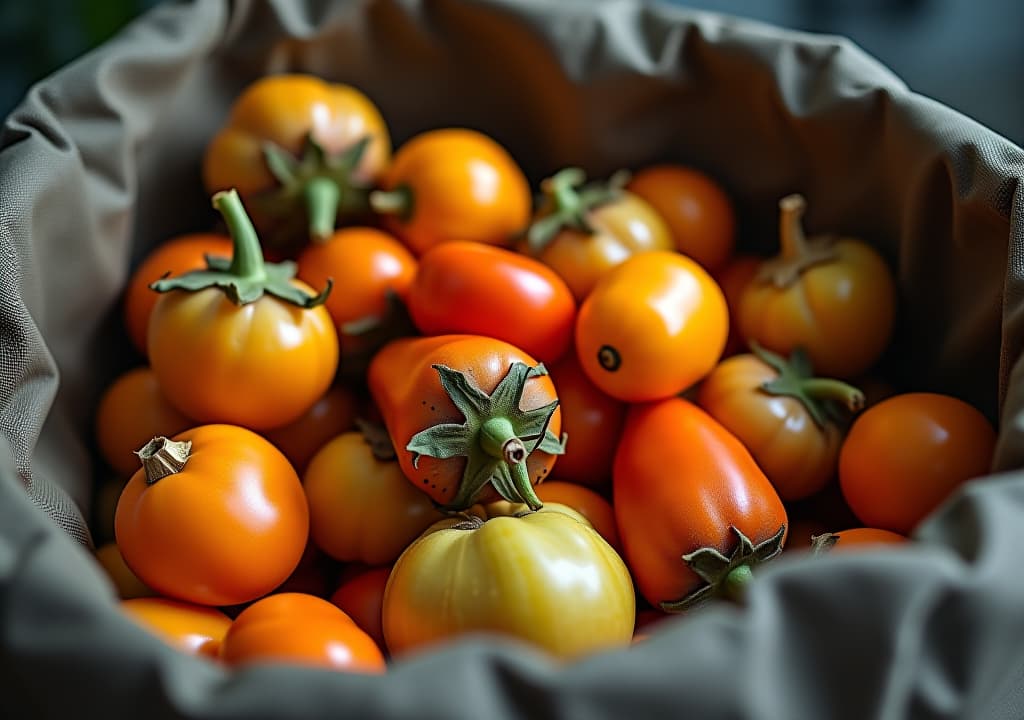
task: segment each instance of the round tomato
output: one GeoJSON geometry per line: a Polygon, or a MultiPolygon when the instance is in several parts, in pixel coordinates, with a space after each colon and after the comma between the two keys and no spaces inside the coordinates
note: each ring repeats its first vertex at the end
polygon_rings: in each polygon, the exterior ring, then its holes
{"type": "Polygon", "coordinates": [[[222,642],[221,657],[229,666],[261,662],[284,663],[323,667],[347,672],[380,673],[386,669],[382,653],[373,640],[340,609],[326,600],[301,593],[278,593],[259,600],[248,607],[235,619],[222,642]]]}
{"type": "Polygon", "coordinates": [[[729,313],[729,331],[723,358],[746,350],[746,339],[741,336],[739,327],[738,318],[739,307],[742,296],[747,286],[753,281],[760,269],[762,260],[756,256],[744,254],[740,254],[735,256],[715,273],[714,277],[721,289],[726,300],[729,313]]]}
{"type": "Polygon", "coordinates": [[[726,265],[735,244],[736,222],[732,201],[722,187],[707,175],[693,168],[670,164],[663,164],[645,168],[634,174],[626,186],[628,190],[647,201],[667,223],[678,251],[690,257],[711,273],[726,265]]]}
{"type": "Polygon", "coordinates": [[[907,534],[966,481],[990,472],[997,434],[989,421],[974,407],[956,398],[936,393],[906,393],[893,396],[864,411],[853,424],[841,450],[839,466],[840,485],[847,503],[861,522],[871,527],[907,534]]]}
{"type": "Polygon", "coordinates": [[[405,551],[394,566],[386,587],[383,608],[383,629],[389,651],[396,656],[471,632],[494,632],[525,641],[560,658],[577,658],[597,651],[630,644],[634,624],[635,596],[629,573],[622,560],[591,526],[563,506],[552,503],[535,512],[482,519],[475,515],[445,519],[435,524],[405,551]]]}
{"type": "Polygon", "coordinates": [[[908,541],[907,537],[890,531],[874,528],[854,528],[834,533],[826,533],[812,537],[811,544],[814,551],[819,553],[829,551],[833,552],[840,551],[867,549],[881,545],[887,545],[902,544],[908,541]]]}
{"type": "Polygon", "coordinates": [[[354,429],[358,410],[357,400],[352,390],[342,384],[335,384],[301,417],[287,425],[264,432],[264,436],[283,452],[300,475],[304,473],[312,457],[330,440],[341,433],[354,429]]]}
{"type": "Polygon", "coordinates": [[[371,204],[376,211],[383,213],[386,226],[404,241],[417,256],[442,242],[467,241],[506,246],[528,223],[532,200],[528,181],[509,153],[494,140],[476,131],[457,128],[446,128],[420,133],[400,147],[381,180],[382,191],[371,194],[371,204]]]}
{"type": "Polygon", "coordinates": [[[408,311],[417,328],[425,335],[460,333],[483,335],[506,341],[545,363],[555,361],[565,352],[571,339],[576,311],[576,303],[569,289],[558,275],[544,264],[523,255],[501,248],[471,242],[450,242],[435,247],[421,256],[419,269],[408,293],[408,311]]]}
{"type": "Polygon", "coordinates": [[[306,544],[309,524],[307,504],[300,480],[286,458],[269,441],[246,429],[228,425],[209,425],[191,429],[172,438],[156,438],[139,451],[144,465],[127,483],[118,504],[115,521],[116,539],[128,566],[148,585],[166,596],[206,605],[234,605],[265,595],[283,582],[297,566],[306,544]]]}
{"type": "Polygon", "coordinates": [[[576,511],[587,520],[612,548],[619,550],[619,541],[614,514],[610,502],[593,490],[577,484],[553,480],[539,484],[536,489],[538,497],[545,503],[557,503],[568,507],[576,511]]]}
{"type": "Polygon", "coordinates": [[[121,601],[121,609],[134,620],[176,648],[188,654],[218,659],[220,645],[231,624],[227,615],[215,609],[164,598],[138,598],[121,601]]]}
{"type": "Polygon", "coordinates": [[[632,257],[607,274],[594,288],[580,308],[575,331],[576,348],[581,366],[591,381],[605,393],[626,402],[639,402],[665,398],[682,392],[712,370],[724,349],[728,327],[728,315],[724,296],[715,281],[692,260],[676,252],[647,252],[632,257]]]}
{"type": "Polygon", "coordinates": [[[371,636],[380,648],[386,648],[382,624],[382,610],[385,587],[391,571],[390,566],[363,570],[342,581],[329,600],[350,616],[357,625],[371,636]]]}

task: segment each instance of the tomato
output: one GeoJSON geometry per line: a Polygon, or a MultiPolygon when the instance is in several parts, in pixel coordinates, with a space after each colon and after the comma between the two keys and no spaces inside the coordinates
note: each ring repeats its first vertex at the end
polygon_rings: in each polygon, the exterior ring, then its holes
{"type": "Polygon", "coordinates": [[[326,600],[301,593],[278,593],[259,600],[244,610],[235,620],[225,636],[221,648],[221,657],[228,664],[233,666],[258,662],[286,663],[320,667],[349,672],[378,674],[385,671],[385,660],[375,642],[341,610],[326,600]]]}
{"type": "Polygon", "coordinates": [[[135,621],[176,648],[188,654],[214,659],[218,658],[221,643],[232,622],[224,613],[212,608],[190,604],[165,598],[138,598],[121,601],[121,609],[135,621]]]}
{"type": "Polygon", "coordinates": [[[322,597],[327,597],[336,583],[339,570],[339,564],[320,550],[310,538],[307,544],[298,564],[289,577],[280,585],[275,588],[274,593],[297,592],[322,597]]]}
{"type": "Polygon", "coordinates": [[[739,440],[698,406],[679,398],[672,398],[631,407],[616,455],[613,473],[613,506],[625,558],[645,599],[653,606],[669,612],[682,611],[716,595],[741,596],[753,568],[773,557],[781,550],[788,522],[786,511],[776,491],[739,440]]]}
{"type": "Polygon", "coordinates": [[[580,307],[575,332],[576,349],[581,366],[590,380],[605,393],[626,402],[640,402],[664,398],[680,393],[711,371],[720,358],[727,337],[728,317],[724,296],[715,281],[693,260],[674,252],[646,252],[631,258],[617,267],[600,281],[580,307]]]}
{"type": "Polygon", "coordinates": [[[815,369],[822,375],[846,379],[863,374],[874,365],[888,345],[894,324],[896,296],[894,279],[885,261],[878,252],[863,242],[850,238],[827,236],[805,238],[801,224],[806,202],[797,194],[780,200],[781,255],[762,264],[756,279],[744,290],[738,312],[741,335],[777,353],[788,354],[798,347],[805,348],[815,369]]]}
{"type": "Polygon", "coordinates": [[[358,409],[357,400],[353,391],[344,385],[335,384],[303,415],[288,425],[264,432],[263,435],[285,454],[299,475],[304,474],[311,459],[329,440],[342,433],[355,428],[358,409]]]}
{"type": "Polygon", "coordinates": [[[126,564],[116,542],[109,542],[98,548],[95,554],[96,559],[114,586],[119,598],[126,599],[148,597],[157,594],[139,579],[126,564]]]}
{"type": "Polygon", "coordinates": [[[375,356],[369,368],[368,383],[406,478],[447,509],[458,511],[500,496],[512,502],[525,502],[534,509],[542,505],[531,487],[545,478],[565,445],[559,438],[561,419],[555,387],[544,370],[530,355],[500,340],[473,335],[444,335],[394,340],[375,356]]]}
{"type": "Polygon", "coordinates": [[[552,479],[537,486],[536,493],[543,503],[557,503],[568,507],[581,514],[613,549],[619,550],[619,540],[613,511],[609,502],[595,491],[584,486],[552,479]]]}
{"type": "Polygon", "coordinates": [[[553,472],[554,478],[592,487],[604,487],[610,484],[612,461],[627,409],[626,404],[606,394],[591,382],[582,369],[576,351],[570,348],[556,364],[548,367],[558,392],[563,430],[571,440],[566,446],[564,455],[560,456],[553,472]]]}
{"type": "Polygon", "coordinates": [[[962,400],[938,393],[906,393],[891,397],[864,411],[853,424],[840,452],[839,478],[843,496],[859,520],[866,526],[907,534],[969,479],[986,474],[990,471],[996,440],[995,430],[981,412],[962,400]]]}
{"type": "Polygon", "coordinates": [[[291,278],[294,268],[289,265],[271,265],[263,262],[258,240],[236,192],[217,194],[213,202],[226,219],[235,245],[231,263],[214,263],[209,269],[159,281],[152,287],[166,294],[155,304],[149,325],[148,348],[153,371],[168,400],[182,412],[201,423],[228,423],[264,430],[292,423],[311,408],[333,382],[338,364],[338,335],[326,310],[321,306],[326,294],[313,296],[309,287],[291,278]]]}
{"type": "Polygon", "coordinates": [[[635,598],[630,574],[619,556],[594,529],[562,506],[554,503],[524,515],[498,516],[484,520],[475,515],[440,520],[408,548],[396,562],[386,587],[383,606],[383,629],[389,650],[395,657],[469,632],[494,632],[522,640],[561,658],[576,658],[607,648],[629,645],[634,627],[635,598]]]}
{"type": "Polygon", "coordinates": [[[407,481],[389,446],[390,456],[373,446],[363,432],[346,432],[332,439],[314,456],[304,476],[304,487],[310,511],[310,530],[313,541],[326,554],[338,560],[372,565],[390,563],[426,528],[441,517],[428,496],[407,481]]]}
{"type": "Polygon", "coordinates": [[[207,146],[203,159],[203,182],[209,194],[234,188],[254,206],[257,225],[275,245],[296,247],[313,238],[324,239],[332,232],[338,215],[365,210],[369,186],[377,179],[390,160],[391,144],[388,130],[378,109],[366,95],[349,85],[327,83],[311,75],[281,74],[261,78],[247,87],[234,102],[228,120],[207,146]],[[301,231],[294,227],[296,217],[306,221],[301,231]]]}
{"type": "Polygon", "coordinates": [[[903,544],[909,541],[907,537],[890,531],[874,528],[854,528],[838,532],[817,535],[812,538],[811,545],[816,553],[869,549],[881,545],[903,544]]]}
{"type": "Polygon", "coordinates": [[[168,274],[175,275],[206,268],[206,255],[230,259],[232,252],[232,242],[227,236],[209,233],[178,236],[163,243],[153,249],[131,275],[124,296],[124,322],[131,341],[141,353],[146,354],[148,323],[153,308],[160,296],[148,286],[168,274]]]}
{"type": "Polygon", "coordinates": [[[707,270],[713,273],[724,266],[730,258],[735,243],[736,219],[731,199],[722,187],[707,175],[693,168],[671,164],[662,164],[644,168],[633,175],[626,187],[631,192],[647,201],[666,222],[674,239],[676,249],[694,260],[707,270]]]}
{"type": "Polygon", "coordinates": [[[408,294],[409,313],[417,328],[425,335],[460,333],[482,335],[506,341],[545,363],[556,361],[565,352],[571,339],[576,313],[576,303],[569,289],[556,273],[540,262],[506,249],[471,242],[451,242],[437,246],[422,255],[419,268],[408,294]]]}
{"type": "Polygon", "coordinates": [[[382,648],[386,648],[382,624],[382,610],[385,587],[391,571],[391,566],[366,569],[343,580],[329,600],[342,610],[382,648]]]}
{"type": "Polygon", "coordinates": [[[446,128],[420,133],[398,148],[392,163],[380,179],[382,190],[371,194],[371,204],[376,211],[383,214],[385,224],[418,256],[442,242],[466,241],[505,246],[528,224],[532,201],[529,184],[524,174],[506,150],[491,138],[470,129],[446,128]]]}
{"type": "Polygon", "coordinates": [[[717,271],[714,276],[724,294],[729,312],[729,332],[723,357],[727,357],[737,353],[742,352],[746,349],[746,340],[740,335],[738,320],[739,305],[743,294],[748,285],[753,281],[760,269],[762,260],[756,256],[744,254],[738,254],[717,271]]]}
{"type": "Polygon", "coordinates": [[[206,425],[189,430],[172,438],[156,438],[139,451],[144,465],[129,481],[118,503],[115,520],[117,542],[129,567],[148,585],[166,596],[206,605],[233,605],[256,599],[280,585],[296,567],[305,547],[309,526],[308,511],[302,485],[287,459],[268,441],[247,429],[228,425],[206,425]]]}
{"type": "Polygon", "coordinates": [[[162,392],[154,371],[146,366],[129,370],[114,380],[106,389],[100,399],[96,415],[96,432],[99,451],[106,463],[120,475],[129,476],[139,468],[139,460],[134,452],[155,435],[173,435],[186,429],[195,423],[169,403],[162,392]]]}
{"type": "Polygon", "coordinates": [[[545,197],[520,248],[554,269],[564,280],[577,300],[582,302],[597,282],[612,268],[635,254],[657,250],[669,251],[674,247],[671,234],[664,221],[650,205],[638,196],[622,190],[616,176],[604,184],[595,184],[576,190],[586,180],[583,172],[576,168],[567,168],[542,183],[545,197]]]}
{"type": "Polygon", "coordinates": [[[744,443],[784,501],[799,500],[820,491],[836,474],[846,412],[857,412],[863,407],[865,398],[859,390],[838,380],[813,377],[805,356],[797,351],[789,361],[754,344],[754,353],[737,355],[723,361],[702,381],[697,398],[698,404],[744,443]]]}
{"type": "Polygon", "coordinates": [[[647,639],[656,631],[656,626],[673,615],[655,609],[645,608],[637,612],[633,640],[634,644],[647,639]]]}

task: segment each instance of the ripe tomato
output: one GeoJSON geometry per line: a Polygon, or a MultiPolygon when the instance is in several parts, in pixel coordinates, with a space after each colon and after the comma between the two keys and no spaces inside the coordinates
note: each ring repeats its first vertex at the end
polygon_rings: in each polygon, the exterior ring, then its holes
{"type": "Polygon", "coordinates": [[[434,247],[421,256],[419,269],[408,293],[408,311],[417,328],[425,335],[459,333],[483,335],[508,342],[543,362],[553,362],[563,355],[571,340],[576,312],[576,303],[569,289],[555,272],[540,262],[506,249],[470,242],[450,242],[434,247]]]}
{"type": "Polygon", "coordinates": [[[329,440],[342,433],[354,429],[358,410],[356,397],[351,389],[344,385],[335,384],[302,416],[288,425],[264,432],[264,436],[283,452],[300,475],[304,474],[311,459],[329,440]]]}
{"type": "Polygon", "coordinates": [[[635,254],[658,250],[668,251],[674,248],[671,234],[663,219],[648,203],[635,194],[622,190],[615,177],[603,184],[596,184],[577,190],[586,178],[578,168],[567,168],[542,183],[545,198],[534,219],[521,250],[536,257],[551,267],[564,279],[577,301],[582,302],[597,282],[612,268],[635,254]]]}
{"type": "Polygon", "coordinates": [[[331,602],[342,610],[382,648],[386,648],[382,624],[382,610],[385,587],[391,571],[391,565],[363,570],[344,579],[330,598],[331,602]]]}
{"type": "Polygon", "coordinates": [[[113,584],[118,596],[123,599],[128,599],[154,596],[155,592],[141,581],[125,563],[116,542],[109,542],[98,548],[95,554],[96,559],[113,584]]]}
{"type": "Polygon", "coordinates": [[[907,537],[890,531],[874,528],[854,528],[832,533],[826,533],[814,536],[811,542],[812,548],[816,553],[869,549],[881,545],[903,544],[909,541],[907,537]]]}
{"type": "Polygon", "coordinates": [[[738,314],[740,302],[743,294],[748,285],[753,281],[760,269],[762,260],[756,256],[744,254],[737,254],[714,274],[714,278],[718,283],[725,297],[729,313],[729,332],[723,357],[727,357],[737,353],[742,352],[746,349],[746,340],[741,336],[738,321],[738,314]]]}
{"type": "Polygon", "coordinates": [[[367,190],[390,161],[391,145],[388,130],[378,109],[363,93],[348,85],[330,84],[310,75],[281,74],[264,77],[248,86],[235,101],[228,120],[207,146],[203,160],[203,182],[209,194],[234,188],[254,206],[256,223],[275,245],[300,246],[311,237],[322,239],[330,235],[339,212],[364,210],[367,190]],[[306,219],[306,227],[296,231],[294,218],[306,219]]]}
{"type": "Polygon", "coordinates": [[[583,372],[576,352],[571,347],[556,364],[548,367],[558,392],[563,430],[571,440],[566,446],[564,455],[560,456],[552,473],[555,478],[593,487],[604,487],[610,483],[612,462],[627,409],[626,404],[601,391],[583,372]]]}
{"type": "Polygon", "coordinates": [[[720,358],[727,337],[728,317],[724,296],[715,281],[693,260],[674,252],[647,252],[635,256],[618,266],[596,285],[579,310],[575,334],[577,353],[582,367],[591,381],[606,394],[627,402],[649,401],[679,394],[710,372],[720,358]]]}
{"type": "Polygon", "coordinates": [[[729,259],[735,244],[736,222],[732,201],[722,187],[707,175],[693,168],[670,164],[662,164],[644,168],[633,175],[626,187],[631,192],[647,201],[667,223],[678,251],[690,257],[711,273],[723,267],[729,259]]]}
{"type": "Polygon", "coordinates": [[[209,269],[157,282],[153,288],[166,293],[155,305],[149,326],[148,349],[153,370],[168,400],[183,413],[202,423],[224,422],[264,430],[289,424],[309,410],[333,382],[338,362],[338,336],[328,313],[321,305],[325,295],[313,296],[309,287],[291,278],[291,266],[264,264],[255,232],[235,192],[215,195],[214,204],[225,216],[235,245],[231,264],[217,263],[209,269]]]}
{"type": "Polygon", "coordinates": [[[625,557],[643,596],[653,606],[668,611],[682,611],[705,599],[719,594],[734,597],[741,594],[753,568],[780,552],[788,523],[786,511],[777,493],[740,441],[700,408],[681,398],[672,398],[631,407],[615,459],[613,475],[613,506],[625,557]]]}
{"type": "Polygon", "coordinates": [[[149,286],[167,274],[178,275],[189,271],[207,268],[206,255],[230,259],[232,252],[232,244],[229,237],[217,234],[205,233],[179,236],[159,245],[151,251],[130,277],[124,296],[124,321],[129,336],[134,346],[144,355],[147,351],[147,337],[149,318],[159,297],[149,286]]]}
{"type": "Polygon", "coordinates": [[[697,397],[698,404],[744,443],[784,501],[799,500],[820,491],[836,474],[843,430],[840,424],[844,411],[857,412],[864,406],[864,396],[860,391],[840,381],[812,377],[810,367],[802,353],[795,353],[790,361],[754,345],[754,353],[736,355],[721,362],[702,382],[697,397]]]}
{"type": "Polygon", "coordinates": [[[589,523],[613,549],[619,550],[619,540],[614,513],[609,502],[595,491],[584,486],[571,483],[553,480],[539,484],[536,489],[538,497],[545,503],[557,503],[568,507],[577,512],[586,519],[589,523]]]}
{"type": "Polygon", "coordinates": [[[138,598],[121,601],[121,609],[138,623],[161,638],[174,647],[188,654],[214,659],[218,659],[221,643],[232,622],[224,613],[212,608],[195,605],[165,598],[138,598]]]}
{"type": "Polygon", "coordinates": [[[260,662],[290,663],[358,673],[380,673],[385,671],[385,660],[375,642],[339,608],[324,599],[299,593],[279,593],[258,600],[239,614],[226,634],[221,647],[221,658],[232,666],[260,662]]]}
{"type": "Polygon", "coordinates": [[[390,458],[377,455],[371,441],[361,432],[346,432],[329,441],[312,459],[304,477],[304,486],[310,510],[310,530],[313,541],[326,554],[338,560],[372,565],[390,563],[428,526],[442,517],[427,495],[407,481],[392,452],[390,458]]]}
{"type": "Polygon", "coordinates": [[[401,146],[381,179],[382,191],[371,194],[371,204],[376,211],[383,213],[386,226],[404,241],[417,256],[438,244],[453,241],[467,241],[504,246],[528,224],[532,200],[528,181],[509,153],[493,139],[471,129],[446,128],[421,133],[401,146]]]}
{"type": "Polygon", "coordinates": [[[954,397],[932,393],[906,393],[891,397],[862,412],[851,428],[840,453],[839,477],[843,495],[856,516],[867,526],[907,534],[966,481],[989,472],[996,440],[996,433],[989,421],[974,407],[954,397]]]}
{"type": "Polygon", "coordinates": [[[368,374],[369,386],[407,479],[448,509],[459,510],[499,497],[536,508],[541,506],[531,486],[544,480],[564,446],[560,438],[561,420],[555,388],[543,367],[527,354],[504,341],[473,335],[443,335],[430,337],[399,339],[388,344],[372,359],[368,374]]]}
{"type": "Polygon", "coordinates": [[[780,237],[782,250],[778,257],[763,264],[756,279],[746,287],[740,302],[739,323],[741,336],[780,354],[788,354],[798,347],[805,348],[815,369],[825,377],[851,378],[866,372],[879,358],[888,345],[894,323],[896,296],[894,279],[884,259],[873,248],[857,240],[832,236],[805,238],[801,223],[806,201],[798,194],[781,199],[780,237]]]}
{"type": "Polygon", "coordinates": [[[128,371],[115,379],[102,395],[97,409],[95,426],[99,451],[104,460],[121,476],[131,476],[139,467],[139,460],[134,452],[155,435],[174,435],[195,424],[168,402],[161,390],[154,372],[149,367],[139,367],[128,371]]]}
{"type": "Polygon", "coordinates": [[[629,645],[634,625],[635,597],[629,573],[621,559],[595,530],[555,503],[536,511],[514,516],[449,518],[436,523],[404,552],[394,566],[385,591],[382,629],[393,657],[470,632],[495,632],[523,640],[560,658],[575,658],[607,648],[629,645]]]}
{"type": "Polygon", "coordinates": [[[115,520],[117,542],[129,567],[148,585],[166,596],[206,605],[231,605],[250,601],[274,589],[292,573],[303,553],[308,532],[308,509],[300,480],[286,458],[264,438],[244,428],[226,425],[206,425],[186,431],[169,440],[157,437],[139,452],[144,465],[127,483],[118,504],[115,520]]]}

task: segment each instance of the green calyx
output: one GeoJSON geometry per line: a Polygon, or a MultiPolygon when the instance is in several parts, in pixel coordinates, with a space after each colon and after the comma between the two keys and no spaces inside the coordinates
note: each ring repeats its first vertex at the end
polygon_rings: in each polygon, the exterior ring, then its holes
{"type": "Polygon", "coordinates": [[[534,450],[556,455],[564,453],[565,437],[559,439],[548,427],[552,416],[559,403],[557,399],[539,408],[524,411],[519,406],[528,379],[548,374],[542,364],[534,368],[517,361],[489,396],[465,373],[440,365],[431,366],[438,372],[442,387],[466,420],[462,424],[442,423],[423,430],[412,437],[405,448],[413,454],[413,466],[417,467],[421,456],[443,459],[465,457],[466,465],[458,490],[450,503],[444,506],[445,510],[460,511],[472,506],[488,485],[492,485],[503,499],[516,503],[526,503],[533,511],[543,506],[536,495],[527,470],[527,460],[534,450]]]}
{"type": "Polygon", "coordinates": [[[292,261],[273,264],[264,261],[259,239],[236,190],[217,192],[213,197],[213,205],[222,214],[229,230],[233,244],[232,259],[207,256],[207,269],[188,272],[179,276],[161,279],[151,284],[150,288],[158,292],[181,290],[193,292],[213,287],[221,289],[231,301],[240,306],[253,302],[268,294],[303,308],[311,308],[323,303],[331,291],[332,283],[329,279],[324,291],[316,295],[311,295],[290,283],[296,272],[296,265],[292,261]]]}
{"type": "Polygon", "coordinates": [[[586,179],[584,171],[579,168],[571,167],[562,170],[542,182],[541,187],[544,195],[541,205],[544,214],[530,226],[526,232],[527,245],[533,253],[541,251],[550,244],[562,229],[573,229],[588,234],[595,232],[588,219],[589,211],[619,198],[629,178],[628,172],[618,171],[606,182],[583,185],[586,179]]]}
{"type": "Polygon", "coordinates": [[[662,602],[659,607],[666,612],[680,613],[691,609],[713,598],[722,597],[741,603],[754,576],[752,570],[780,554],[787,526],[783,525],[773,536],[756,545],[734,525],[729,528],[738,537],[738,545],[728,557],[714,548],[706,547],[682,556],[683,560],[706,584],[680,600],[662,602]]]}
{"type": "Polygon", "coordinates": [[[304,212],[308,220],[308,236],[315,241],[324,241],[333,233],[339,216],[366,212],[369,206],[370,187],[353,178],[371,140],[368,135],[337,155],[329,155],[310,133],[306,138],[301,156],[296,157],[283,148],[271,142],[264,143],[263,152],[266,165],[278,183],[277,187],[258,197],[259,209],[271,217],[288,218],[304,212]]]}
{"type": "Polygon", "coordinates": [[[754,341],[750,345],[752,353],[779,374],[777,378],[763,384],[760,389],[767,394],[794,397],[802,403],[818,427],[823,429],[828,422],[839,422],[843,420],[839,410],[855,413],[864,408],[865,396],[859,389],[839,380],[813,377],[813,370],[807,354],[802,348],[795,349],[788,360],[764,348],[754,341]]]}
{"type": "Polygon", "coordinates": [[[395,216],[404,223],[413,216],[415,205],[415,195],[410,185],[402,184],[391,190],[375,190],[369,194],[369,204],[372,210],[378,214],[395,216]]]}

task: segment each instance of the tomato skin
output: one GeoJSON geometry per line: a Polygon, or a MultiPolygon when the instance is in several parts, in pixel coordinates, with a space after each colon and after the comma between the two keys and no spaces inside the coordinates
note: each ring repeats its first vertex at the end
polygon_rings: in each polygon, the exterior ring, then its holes
{"type": "Polygon", "coordinates": [[[893,531],[905,535],[969,479],[987,474],[990,470],[996,439],[995,430],[986,418],[974,407],[954,397],[933,393],[906,393],[893,396],[869,408],[857,418],[849,432],[840,453],[839,478],[843,496],[855,515],[866,526],[893,531]]]}
{"type": "Polygon", "coordinates": [[[348,672],[377,674],[385,671],[385,662],[382,653],[373,640],[340,609],[326,600],[301,593],[278,593],[259,600],[244,610],[233,622],[221,646],[221,657],[228,664],[234,666],[262,662],[279,662],[321,667],[348,672]]]}
{"type": "Polygon", "coordinates": [[[678,394],[710,372],[720,358],[727,337],[728,317],[724,296],[715,281],[693,260],[674,252],[647,252],[635,256],[620,265],[602,279],[583,303],[578,314],[575,335],[577,354],[581,365],[590,380],[605,393],[626,402],[644,402],[678,394]]]}
{"type": "Polygon", "coordinates": [[[126,563],[140,579],[162,595],[199,604],[226,606],[247,602],[263,595],[280,585],[295,569],[305,548],[309,524],[306,500],[299,478],[285,457],[269,441],[244,428],[227,425],[205,425],[176,435],[172,440],[192,442],[189,458],[182,469],[147,485],[147,470],[141,468],[128,482],[119,500],[115,518],[115,534],[126,563]]]}
{"type": "Polygon", "coordinates": [[[740,333],[738,314],[742,296],[748,285],[752,283],[759,270],[762,260],[756,256],[745,254],[736,255],[717,271],[714,276],[724,294],[729,312],[729,331],[723,358],[745,351],[747,343],[740,333]]]}
{"type": "Polygon", "coordinates": [[[327,442],[339,434],[354,429],[358,406],[354,392],[345,385],[335,384],[304,414],[290,424],[263,433],[291,462],[297,473],[303,476],[311,459],[327,442]]]}
{"type": "Polygon", "coordinates": [[[842,552],[866,549],[878,546],[901,544],[908,542],[908,538],[903,535],[886,530],[874,528],[852,528],[831,534],[835,541],[828,549],[829,552],[842,552]]]}
{"type": "MultiPolygon", "coordinates": [[[[257,430],[273,429],[294,421],[313,406],[333,382],[338,362],[338,335],[324,307],[301,308],[269,295],[240,307],[232,303],[219,288],[209,288],[193,292],[173,290],[159,298],[150,320],[148,346],[153,371],[168,400],[183,413],[201,423],[237,424],[257,430]]],[[[295,280],[293,284],[315,295],[309,287],[295,280]]]]}
{"type": "Polygon", "coordinates": [[[96,412],[96,435],[101,456],[114,471],[123,476],[129,476],[139,468],[139,460],[134,452],[156,435],[174,435],[196,424],[170,404],[161,390],[154,372],[149,367],[140,367],[129,370],[115,379],[102,395],[96,412]]]}
{"type": "Polygon", "coordinates": [[[735,244],[736,222],[732,201],[721,186],[705,174],[693,168],[670,164],[662,164],[644,168],[634,174],[627,186],[628,190],[647,201],[665,221],[670,229],[677,250],[693,259],[710,272],[714,273],[728,262],[735,244]]]}
{"type": "Polygon", "coordinates": [[[116,542],[109,542],[98,548],[95,554],[96,559],[113,584],[118,595],[122,599],[129,599],[154,596],[155,592],[141,581],[126,564],[116,542]]]}
{"type": "MultiPolygon", "coordinates": [[[[500,340],[474,335],[440,335],[427,337],[398,339],[385,346],[374,358],[369,367],[368,381],[372,397],[380,410],[405,477],[443,506],[451,501],[461,484],[464,465],[462,458],[444,459],[421,456],[415,466],[413,453],[406,449],[412,436],[427,428],[442,423],[463,423],[464,417],[444,390],[434,365],[443,365],[464,373],[476,383],[483,392],[491,394],[516,361],[535,368],[537,361],[521,350],[500,340]]],[[[525,384],[519,407],[525,410],[540,408],[558,399],[550,376],[531,377],[525,384]]],[[[525,461],[531,484],[541,483],[554,465],[556,456],[536,449],[525,461]]],[[[561,412],[556,407],[547,428],[557,437],[561,432],[561,412]]],[[[499,498],[490,486],[477,501],[483,502],[499,498]]]]}
{"type": "Polygon", "coordinates": [[[331,602],[349,615],[358,626],[370,635],[381,649],[386,649],[382,623],[382,610],[385,587],[391,571],[391,565],[364,570],[342,581],[330,598],[331,602]]]}
{"type": "Polygon", "coordinates": [[[133,344],[142,354],[146,354],[149,317],[160,295],[148,286],[166,274],[177,275],[206,268],[205,255],[227,258],[232,256],[232,241],[227,236],[210,233],[198,233],[175,237],[155,247],[131,275],[124,296],[124,320],[126,329],[133,344]]]}
{"type": "Polygon", "coordinates": [[[361,432],[352,431],[336,436],[314,456],[304,476],[304,487],[310,510],[310,530],[312,539],[323,552],[337,560],[375,565],[393,562],[408,545],[431,524],[442,517],[425,494],[408,482],[397,462],[378,460],[361,432]]]}
{"type": "Polygon", "coordinates": [[[611,505],[607,500],[592,489],[574,483],[551,480],[537,486],[537,496],[546,503],[556,503],[568,507],[582,515],[612,548],[618,551],[620,546],[615,518],[611,505]]]}
{"type": "Polygon", "coordinates": [[[159,636],[174,647],[189,654],[218,660],[221,643],[231,624],[227,615],[215,609],[164,598],[138,598],[122,601],[120,608],[142,626],[159,636]]]}
{"type": "Polygon", "coordinates": [[[576,313],[576,303],[569,289],[558,275],[543,263],[506,249],[470,242],[449,242],[435,247],[421,256],[419,268],[408,294],[408,310],[417,328],[425,335],[464,333],[492,337],[512,344],[544,363],[553,362],[564,354],[571,340],[576,313]]]}
{"type": "Polygon", "coordinates": [[[389,651],[396,657],[471,632],[494,632],[520,639],[563,659],[576,658],[604,649],[629,645],[633,633],[635,598],[629,572],[619,556],[593,529],[553,502],[523,516],[497,516],[477,524],[455,517],[437,522],[404,552],[395,565],[386,586],[383,609],[383,628],[389,651]]]}
{"type": "Polygon", "coordinates": [[[677,397],[635,406],[630,409],[616,455],[613,476],[613,506],[624,554],[643,597],[654,607],[683,598],[702,585],[702,580],[680,557],[708,546],[728,556],[737,541],[729,526],[735,526],[755,544],[767,540],[788,523],[787,513],[777,493],[741,442],[698,406],[677,397]]]}
{"type": "Polygon", "coordinates": [[[421,255],[437,244],[454,241],[466,241],[497,245],[508,245],[515,234],[523,230],[529,221],[532,200],[528,181],[509,153],[494,140],[476,131],[458,128],[445,128],[422,133],[412,138],[398,149],[392,162],[381,178],[381,186],[385,191],[408,190],[412,197],[408,217],[392,213],[385,214],[385,226],[404,241],[414,254],[421,255]]]}

